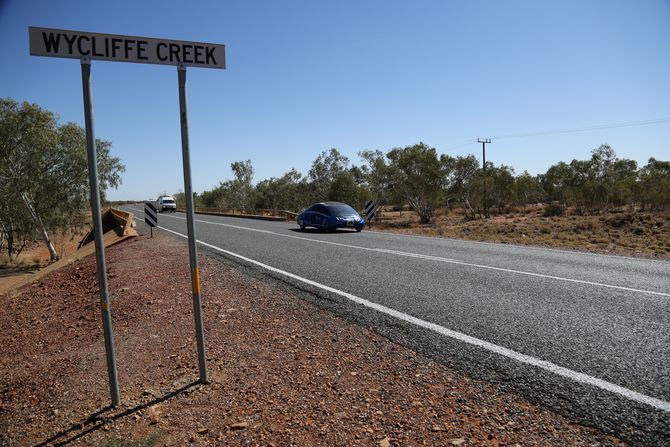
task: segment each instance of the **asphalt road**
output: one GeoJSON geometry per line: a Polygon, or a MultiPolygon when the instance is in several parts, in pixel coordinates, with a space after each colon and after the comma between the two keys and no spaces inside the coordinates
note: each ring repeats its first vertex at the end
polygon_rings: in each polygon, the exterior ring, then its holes
{"type": "MultiPolygon", "coordinates": [[[[227,262],[237,263],[257,276],[271,278],[301,292],[306,298],[377,331],[441,362],[476,377],[492,381],[576,420],[602,428],[638,445],[670,445],[670,262],[438,238],[404,236],[365,230],[360,233],[342,230],[332,233],[298,230],[297,224],[196,215],[196,237],[210,246],[199,245],[227,262]]],[[[159,214],[159,226],[177,233],[186,234],[185,214],[159,214]]],[[[140,205],[128,208],[142,221],[143,215],[140,205]]]]}

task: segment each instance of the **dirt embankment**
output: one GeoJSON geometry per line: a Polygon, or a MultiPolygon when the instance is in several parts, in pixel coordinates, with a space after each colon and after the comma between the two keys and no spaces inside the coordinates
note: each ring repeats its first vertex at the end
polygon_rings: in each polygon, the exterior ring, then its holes
{"type": "Polygon", "coordinates": [[[108,410],[109,396],[94,257],[86,258],[0,298],[0,446],[59,445],[73,441],[81,445],[103,445],[114,438],[142,440],[154,436],[156,445],[174,446],[245,445],[483,446],[622,445],[621,441],[570,421],[483,382],[473,380],[303,301],[275,283],[260,281],[205,255],[201,260],[208,362],[211,384],[199,386],[186,246],[181,242],[163,235],[133,239],[107,249],[114,331],[123,406],[108,410]]]}
{"type": "MultiPolygon", "coordinates": [[[[51,241],[60,259],[56,261],[51,260],[49,251],[44,243],[30,242],[14,259],[10,259],[7,253],[0,253],[0,295],[6,293],[12,289],[40,278],[44,275],[91,254],[95,251],[94,240],[92,230],[85,232],[82,226],[73,228],[65,228],[51,232],[51,241]]],[[[104,240],[105,247],[117,243],[127,238],[137,236],[133,215],[117,209],[109,208],[102,212],[104,240]]]]}
{"type": "Polygon", "coordinates": [[[465,220],[463,215],[458,211],[448,212],[444,209],[439,209],[430,225],[420,225],[416,213],[409,211],[394,211],[384,212],[381,221],[372,225],[373,230],[387,231],[428,236],[439,236],[470,240],[538,246],[631,256],[651,257],[661,259],[670,259],[670,211],[660,212],[641,211],[632,209],[606,212],[596,215],[579,215],[568,209],[565,216],[543,216],[543,207],[529,206],[523,211],[505,215],[494,216],[488,219],[465,220]]]}

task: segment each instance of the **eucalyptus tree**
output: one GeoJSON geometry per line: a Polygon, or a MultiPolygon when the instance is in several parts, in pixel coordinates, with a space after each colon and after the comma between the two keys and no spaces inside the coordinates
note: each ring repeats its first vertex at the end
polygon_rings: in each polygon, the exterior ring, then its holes
{"type": "Polygon", "coordinates": [[[362,177],[365,187],[369,190],[375,201],[379,203],[386,203],[390,197],[391,191],[391,179],[388,165],[386,161],[386,154],[380,150],[367,150],[358,153],[359,157],[366,163],[361,166],[362,177]]]}
{"type": "MultiPolygon", "coordinates": [[[[49,251],[52,260],[59,259],[48,234],[58,229],[82,225],[84,212],[88,209],[89,192],[87,170],[86,139],[84,129],[73,123],[59,125],[55,114],[36,105],[25,102],[20,104],[11,99],[0,99],[0,190],[2,194],[3,210],[11,208],[11,213],[0,213],[4,234],[8,228],[22,228],[22,232],[37,234],[43,240],[49,251]],[[32,222],[32,228],[27,229],[26,221],[32,222]],[[23,222],[17,227],[16,222],[23,222]]],[[[125,168],[118,158],[110,156],[111,142],[96,140],[100,186],[104,201],[104,191],[109,187],[117,187],[121,181],[120,175],[125,168]]]]}
{"type": "Polygon", "coordinates": [[[648,206],[652,209],[662,209],[670,207],[670,161],[665,161],[657,160],[653,157],[648,160],[647,165],[640,169],[639,178],[639,199],[643,206],[648,206]]]}
{"type": "Polygon", "coordinates": [[[473,155],[453,157],[442,155],[441,159],[442,163],[445,167],[446,177],[445,181],[448,200],[453,200],[459,203],[465,214],[466,218],[473,219],[476,214],[478,204],[482,203],[483,189],[482,175],[478,159],[473,155]]]}
{"type": "Polygon", "coordinates": [[[409,205],[411,209],[417,213],[422,224],[429,223],[434,211],[440,202],[444,185],[443,164],[438,157],[435,149],[421,142],[412,146],[391,149],[386,155],[388,161],[388,172],[391,189],[409,205]]]}
{"type": "MultiPolygon", "coordinates": [[[[33,224],[33,230],[39,233],[49,250],[51,259],[59,259],[48,234],[49,222],[42,215],[38,202],[49,189],[52,182],[44,178],[53,170],[56,157],[47,149],[58,147],[58,129],[56,115],[33,104],[25,103],[20,105],[12,99],[3,99],[0,108],[0,177],[3,193],[7,194],[5,200],[21,206],[13,208],[13,212],[29,216],[33,224]]],[[[11,216],[2,216],[3,220],[8,221],[19,216],[15,214],[11,216]]],[[[14,229],[13,225],[5,223],[5,229],[14,229]]]]}
{"type": "Polygon", "coordinates": [[[546,194],[541,185],[540,176],[531,176],[526,170],[515,178],[513,190],[514,200],[517,205],[527,205],[542,202],[545,200],[546,194]]]}
{"type": "Polygon", "coordinates": [[[292,169],[278,178],[274,177],[259,182],[256,186],[256,203],[258,208],[276,209],[294,211],[300,210],[308,205],[310,199],[308,195],[309,189],[306,184],[306,179],[296,169],[292,169]]]}
{"type": "Polygon", "coordinates": [[[328,200],[332,185],[338,175],[342,172],[349,170],[349,158],[343,155],[335,148],[331,148],[330,150],[321,152],[313,162],[308,174],[314,201],[328,200]]]}
{"type": "Polygon", "coordinates": [[[232,201],[235,207],[246,209],[249,208],[253,208],[254,202],[254,189],[252,182],[254,174],[254,170],[250,159],[245,161],[239,161],[231,164],[231,169],[234,175],[234,179],[230,182],[229,186],[232,201]]]}

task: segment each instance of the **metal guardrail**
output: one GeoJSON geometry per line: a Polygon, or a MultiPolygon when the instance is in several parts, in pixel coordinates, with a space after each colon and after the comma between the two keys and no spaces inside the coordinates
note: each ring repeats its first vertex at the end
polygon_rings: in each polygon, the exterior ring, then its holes
{"type": "Polygon", "coordinates": [[[132,213],[113,208],[110,208],[110,211],[117,221],[119,225],[123,227],[123,234],[124,236],[128,235],[132,228],[136,227],[135,226],[134,214],[132,213]]]}
{"type": "MultiPolygon", "coordinates": [[[[101,217],[103,226],[103,233],[107,233],[109,231],[114,231],[118,237],[123,238],[130,236],[137,236],[137,232],[134,228],[136,225],[133,213],[126,212],[115,208],[107,208],[101,213],[101,217]]],[[[80,242],[78,248],[80,248],[94,241],[93,231],[91,228],[84,236],[80,242]]]]}
{"type": "MultiPolygon", "coordinates": [[[[284,210],[268,209],[252,209],[230,208],[195,207],[195,213],[222,215],[232,217],[236,217],[255,218],[272,220],[279,219],[290,221],[294,220],[298,214],[296,213],[284,210]]],[[[185,212],[185,209],[178,207],[176,211],[185,212]]]]}

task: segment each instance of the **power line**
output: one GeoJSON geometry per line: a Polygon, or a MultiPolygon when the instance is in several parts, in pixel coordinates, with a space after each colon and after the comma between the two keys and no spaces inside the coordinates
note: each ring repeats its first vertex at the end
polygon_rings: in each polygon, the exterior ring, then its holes
{"type": "MultiPolygon", "coordinates": [[[[634,121],[595,125],[582,127],[558,129],[538,131],[523,133],[502,135],[491,137],[491,139],[497,140],[529,137],[582,132],[605,129],[642,126],[648,125],[670,123],[670,118],[658,118],[660,119],[655,119],[639,121],[634,121]]],[[[474,138],[455,143],[458,145],[453,146],[449,145],[449,149],[457,149],[479,142],[474,138]]]]}
{"type": "Polygon", "coordinates": [[[628,127],[642,126],[646,125],[659,124],[670,122],[670,118],[662,118],[659,119],[640,121],[596,125],[578,128],[556,129],[552,130],[533,132],[513,135],[504,135],[492,137],[494,139],[507,139],[534,136],[539,136],[566,133],[572,133],[595,130],[628,127]]]}
{"type": "Polygon", "coordinates": [[[470,139],[466,140],[462,141],[464,142],[454,143],[458,145],[447,145],[449,149],[453,150],[468,146],[475,142],[478,142],[474,139],[470,139]]]}

